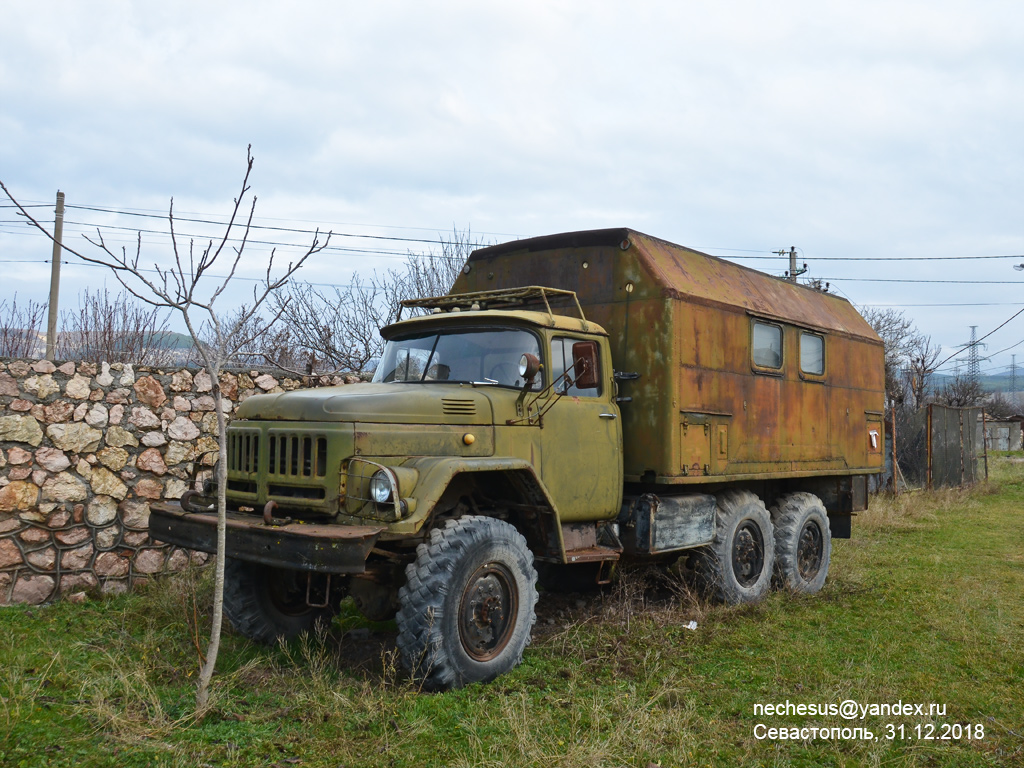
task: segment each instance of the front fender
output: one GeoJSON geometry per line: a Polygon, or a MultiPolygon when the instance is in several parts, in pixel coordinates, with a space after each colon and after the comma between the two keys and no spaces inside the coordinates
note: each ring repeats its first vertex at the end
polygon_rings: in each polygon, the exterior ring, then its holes
{"type": "Polygon", "coordinates": [[[403,467],[415,469],[418,474],[418,480],[411,494],[416,500],[415,512],[403,521],[389,525],[389,533],[417,533],[430,517],[435,507],[456,477],[463,474],[500,473],[506,476],[515,488],[520,497],[518,503],[536,509],[547,522],[545,538],[553,544],[555,540],[560,551],[564,549],[558,510],[550,494],[539,477],[533,464],[524,459],[512,457],[422,457],[408,460],[402,463],[403,467]]]}

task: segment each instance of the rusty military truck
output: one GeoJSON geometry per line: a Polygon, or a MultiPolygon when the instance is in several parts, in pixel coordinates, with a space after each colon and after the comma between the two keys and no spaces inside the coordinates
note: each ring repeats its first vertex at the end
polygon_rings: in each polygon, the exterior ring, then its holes
{"type": "MultiPolygon", "coordinates": [[[[295,635],[330,617],[346,595],[371,619],[396,618],[401,662],[428,689],[443,689],[491,679],[519,664],[534,624],[538,574],[552,586],[607,581],[617,563],[630,560],[686,562],[707,593],[726,603],[756,602],[771,586],[815,593],[828,575],[832,538],[850,537],[852,515],[867,507],[867,477],[883,467],[883,347],[878,337],[847,300],[627,229],[608,229],[539,237],[476,250],[448,295],[404,302],[411,316],[382,329],[385,349],[370,383],[255,396],[242,403],[228,429],[228,515],[225,610],[237,631],[262,642],[295,635]]],[[[215,518],[209,487],[175,505],[155,505],[149,522],[153,538],[198,550],[215,552],[215,518]]]]}

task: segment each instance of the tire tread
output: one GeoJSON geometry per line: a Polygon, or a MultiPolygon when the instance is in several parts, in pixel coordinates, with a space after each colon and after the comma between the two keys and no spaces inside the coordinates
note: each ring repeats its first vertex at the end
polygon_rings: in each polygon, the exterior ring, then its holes
{"type": "Polygon", "coordinates": [[[779,498],[770,510],[775,533],[775,570],[773,581],[774,587],[804,593],[814,593],[821,589],[830,566],[831,536],[827,512],[818,496],[807,492],[794,492],[779,498]],[[812,511],[821,512],[818,516],[823,528],[824,548],[821,577],[808,582],[800,578],[796,558],[796,544],[805,521],[812,511]]]}
{"type": "MultiPolygon", "coordinates": [[[[476,546],[498,542],[529,553],[526,541],[512,525],[494,518],[473,515],[458,518],[430,531],[427,541],[418,545],[415,560],[406,567],[406,582],[399,591],[400,608],[395,618],[399,631],[397,643],[403,666],[428,690],[445,690],[463,685],[458,668],[445,649],[440,625],[444,601],[451,585],[451,579],[463,555],[476,546]]],[[[521,662],[523,648],[530,643],[530,631],[535,622],[536,576],[531,555],[529,570],[525,575],[528,583],[534,586],[528,595],[520,594],[519,599],[527,601],[526,640],[522,647],[514,648],[509,669],[521,662]]]]}

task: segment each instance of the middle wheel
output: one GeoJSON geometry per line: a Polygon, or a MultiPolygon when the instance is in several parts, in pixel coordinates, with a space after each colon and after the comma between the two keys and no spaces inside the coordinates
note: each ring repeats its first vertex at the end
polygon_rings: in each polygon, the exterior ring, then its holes
{"type": "Polygon", "coordinates": [[[520,662],[535,620],[536,574],[531,553],[524,538],[512,525],[497,519],[480,516],[469,516],[450,521],[430,532],[429,541],[419,545],[415,561],[406,568],[406,583],[399,591],[398,646],[403,665],[429,690],[454,689],[473,682],[486,682],[514,668],[520,662]]]}
{"type": "Polygon", "coordinates": [[[767,592],[771,584],[775,553],[775,543],[770,516],[763,503],[756,495],[748,491],[736,490],[718,494],[715,537],[711,544],[704,548],[697,561],[697,574],[706,591],[717,601],[732,604],[755,602],[767,592]]]}

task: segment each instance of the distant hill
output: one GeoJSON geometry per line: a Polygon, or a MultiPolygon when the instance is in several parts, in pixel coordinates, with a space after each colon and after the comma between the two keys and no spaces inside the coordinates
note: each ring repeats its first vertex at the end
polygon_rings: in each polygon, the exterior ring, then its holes
{"type": "MultiPolygon", "coordinates": [[[[1009,393],[1011,386],[1011,378],[1007,372],[1002,374],[980,375],[979,381],[984,391],[990,393],[1009,393]]],[[[929,388],[933,391],[941,390],[947,382],[952,381],[954,376],[946,374],[932,374],[929,378],[929,388]]],[[[1024,393],[1024,366],[1022,366],[1017,378],[1017,393],[1024,393]]]]}

